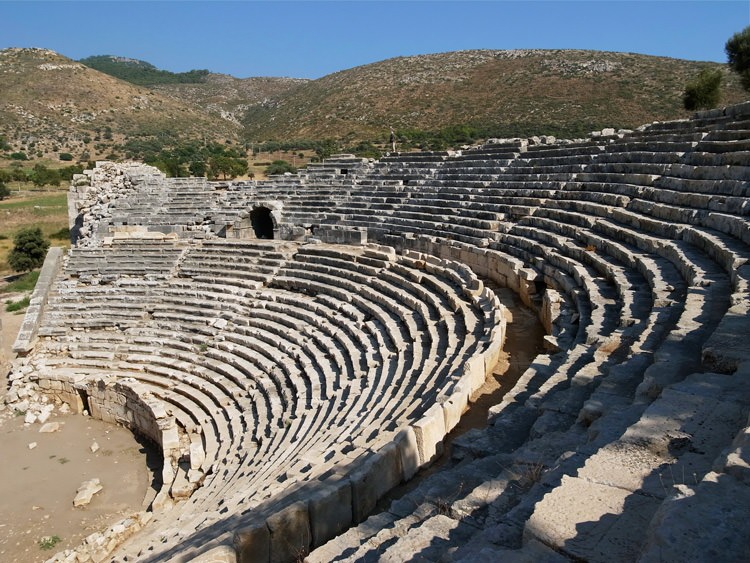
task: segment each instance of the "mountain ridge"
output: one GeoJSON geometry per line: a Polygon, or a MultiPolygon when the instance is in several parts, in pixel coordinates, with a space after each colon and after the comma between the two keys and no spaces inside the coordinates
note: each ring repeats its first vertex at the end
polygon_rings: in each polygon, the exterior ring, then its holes
{"type": "Polygon", "coordinates": [[[384,142],[392,126],[403,136],[461,126],[472,126],[487,136],[525,136],[549,134],[561,137],[579,137],[606,127],[632,128],[651,122],[689,117],[681,104],[685,84],[704,68],[720,68],[723,77],[722,106],[748,99],[737,78],[724,64],[618,52],[556,49],[469,50],[396,57],[343,70],[313,80],[284,77],[237,77],[206,71],[170,73],[138,59],[113,55],[88,57],[108,57],[119,64],[149,68],[172,75],[200,72],[199,81],[155,84],[148,87],[126,82],[44,48],[11,48],[0,51],[0,87],[5,95],[0,104],[0,133],[18,150],[47,155],[59,151],[105,156],[130,138],[148,138],[175,143],[184,138],[226,143],[336,139],[345,144],[362,140],[384,142]]]}

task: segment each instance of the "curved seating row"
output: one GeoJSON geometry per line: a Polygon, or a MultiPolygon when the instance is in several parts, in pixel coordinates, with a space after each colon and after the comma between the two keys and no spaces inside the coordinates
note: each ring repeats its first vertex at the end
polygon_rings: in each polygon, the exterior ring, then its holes
{"type": "Polygon", "coordinates": [[[163,546],[164,527],[176,530],[175,542],[185,531],[220,523],[225,513],[242,514],[264,502],[282,503],[294,485],[319,480],[337,467],[350,464],[390,444],[401,431],[420,419],[440,394],[451,396],[466,359],[484,352],[497,319],[497,303],[470,273],[451,263],[396,256],[391,249],[334,247],[210,240],[192,243],[168,241],[137,244],[116,240],[110,246],[74,249],[51,291],[37,347],[28,362],[53,394],[55,382],[74,375],[78,391],[112,381],[131,381],[143,393],[162,403],[178,434],[165,452],[164,487],[155,501],[156,510],[181,500],[171,511],[155,511],[153,537],[146,533],[122,553],[145,553],[163,546]],[[132,267],[159,255],[165,257],[158,274],[132,267]]]}

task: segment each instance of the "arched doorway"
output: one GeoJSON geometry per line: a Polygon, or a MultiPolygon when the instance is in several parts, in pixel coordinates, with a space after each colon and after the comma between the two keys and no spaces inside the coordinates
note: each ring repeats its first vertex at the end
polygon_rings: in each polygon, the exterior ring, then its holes
{"type": "Polygon", "coordinates": [[[251,211],[250,216],[251,225],[255,234],[255,238],[260,239],[274,239],[274,222],[270,210],[266,207],[257,207],[251,211]]]}

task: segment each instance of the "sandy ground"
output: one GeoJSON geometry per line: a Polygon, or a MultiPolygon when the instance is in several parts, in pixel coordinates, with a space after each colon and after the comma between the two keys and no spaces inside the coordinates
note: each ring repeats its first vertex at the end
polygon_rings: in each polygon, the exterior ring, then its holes
{"type": "MultiPolygon", "coordinates": [[[[79,415],[53,415],[47,422],[59,421],[61,429],[54,433],[39,433],[40,423],[24,425],[24,417],[6,410],[0,413],[0,556],[0,561],[21,563],[44,561],[58,551],[75,547],[89,534],[102,530],[134,511],[140,510],[153,474],[147,469],[145,450],[126,429],[79,415]],[[86,508],[73,508],[73,499],[82,481],[99,477],[103,488],[86,508]],[[42,549],[39,544],[40,538],[58,536],[61,540],[50,549],[42,549]],[[100,449],[94,454],[90,448],[95,441],[100,449]],[[31,443],[37,443],[33,449],[28,448],[31,443]]],[[[7,313],[2,306],[0,314],[2,325],[0,341],[0,398],[5,395],[8,361],[11,357],[11,348],[24,316],[7,313]]]]}

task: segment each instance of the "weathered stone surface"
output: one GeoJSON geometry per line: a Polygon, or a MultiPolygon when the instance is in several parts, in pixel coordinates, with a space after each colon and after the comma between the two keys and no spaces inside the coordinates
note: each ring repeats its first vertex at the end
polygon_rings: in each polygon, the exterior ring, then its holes
{"type": "Polygon", "coordinates": [[[659,505],[659,500],[618,488],[591,482],[574,477],[564,476],[560,485],[547,494],[536,506],[524,529],[524,540],[536,539],[569,556],[586,560],[602,561],[606,560],[633,561],[640,551],[643,534],[659,505]]]}
{"type": "Polygon", "coordinates": [[[59,431],[61,427],[59,422],[48,422],[41,426],[39,430],[40,433],[51,433],[59,431]]]}
{"type": "Polygon", "coordinates": [[[72,504],[76,507],[85,506],[91,502],[93,495],[101,491],[103,488],[98,477],[90,480],[84,481],[78,489],[72,504]]]}
{"type": "Polygon", "coordinates": [[[238,563],[250,563],[270,561],[271,553],[271,537],[270,530],[264,521],[256,525],[244,528],[234,533],[233,538],[233,544],[237,554],[237,559],[238,563]]]}
{"type": "Polygon", "coordinates": [[[713,473],[709,473],[697,487],[680,486],[677,492],[662,504],[647,530],[646,541],[639,560],[644,563],[671,561],[697,562],[710,560],[723,561],[750,561],[750,521],[747,508],[750,504],[750,488],[747,484],[736,481],[732,476],[713,473]]]}
{"type": "Polygon", "coordinates": [[[342,481],[336,484],[318,491],[309,499],[309,515],[312,545],[317,547],[322,545],[348,528],[353,523],[352,510],[352,493],[350,481],[342,481]]]}
{"type": "Polygon", "coordinates": [[[309,551],[311,544],[311,538],[309,516],[307,504],[303,502],[298,502],[285,508],[268,518],[267,522],[270,533],[271,548],[270,563],[285,563],[289,561],[293,561],[305,556],[309,551]]]}

